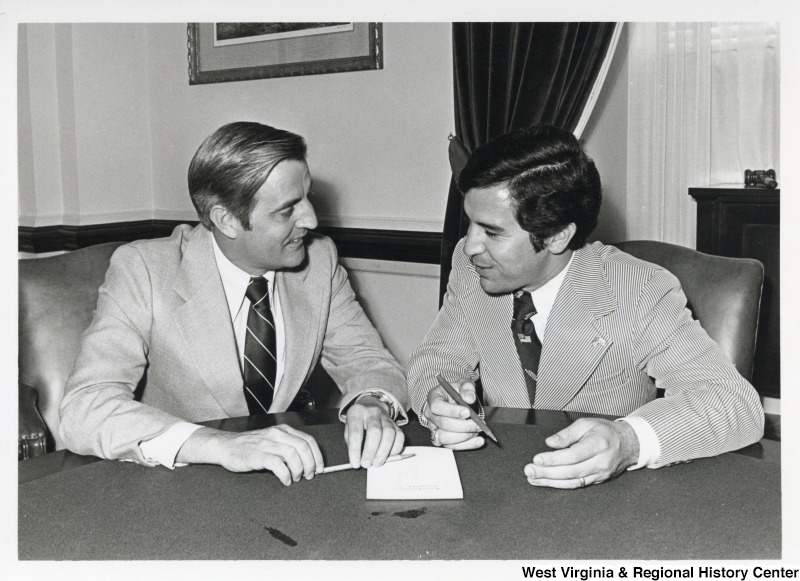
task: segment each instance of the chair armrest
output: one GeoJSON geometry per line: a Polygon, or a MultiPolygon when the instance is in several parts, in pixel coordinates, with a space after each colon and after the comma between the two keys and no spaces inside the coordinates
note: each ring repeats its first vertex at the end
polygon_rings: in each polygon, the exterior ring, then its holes
{"type": "Polygon", "coordinates": [[[47,450],[47,428],[37,408],[38,395],[35,388],[19,383],[19,428],[18,451],[18,461],[45,454],[47,450]]]}

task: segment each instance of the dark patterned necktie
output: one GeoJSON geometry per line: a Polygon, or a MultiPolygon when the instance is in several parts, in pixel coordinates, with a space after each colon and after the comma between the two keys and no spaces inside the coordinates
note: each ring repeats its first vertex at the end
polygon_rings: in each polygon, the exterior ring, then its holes
{"type": "Polygon", "coordinates": [[[537,314],[530,293],[523,291],[517,291],[514,295],[514,308],[511,326],[517,350],[528,390],[531,407],[534,405],[536,388],[538,379],[538,369],[542,346],[536,332],[531,318],[537,314]]]}
{"type": "Polygon", "coordinates": [[[252,277],[245,294],[251,303],[248,314],[244,354],[244,395],[251,415],[267,413],[272,402],[277,369],[276,352],[276,336],[273,316],[270,306],[267,280],[262,277],[252,277]]]}

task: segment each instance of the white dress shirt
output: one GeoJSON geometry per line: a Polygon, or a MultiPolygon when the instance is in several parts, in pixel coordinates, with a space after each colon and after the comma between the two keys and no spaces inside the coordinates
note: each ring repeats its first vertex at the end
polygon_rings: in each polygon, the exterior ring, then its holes
{"type": "MultiPolygon", "coordinates": [[[[551,312],[559,290],[565,278],[574,257],[574,252],[568,263],[562,271],[544,285],[530,293],[537,312],[531,319],[539,339],[543,344],[548,319],[551,312]]],[[[617,420],[627,422],[635,432],[639,443],[639,453],[638,462],[628,470],[633,470],[654,464],[660,456],[660,445],[654,430],[647,421],[639,417],[628,417],[617,420]]]]}

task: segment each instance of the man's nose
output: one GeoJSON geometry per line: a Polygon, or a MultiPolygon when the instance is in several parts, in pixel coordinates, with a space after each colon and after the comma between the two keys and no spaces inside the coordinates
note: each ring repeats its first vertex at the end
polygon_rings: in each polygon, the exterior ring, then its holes
{"type": "Polygon", "coordinates": [[[299,210],[300,210],[300,216],[296,223],[296,227],[312,230],[318,226],[317,218],[313,206],[307,198],[301,203],[299,210]]]}
{"type": "Polygon", "coordinates": [[[472,257],[482,253],[485,249],[483,242],[479,234],[472,225],[468,230],[464,247],[464,251],[467,256],[471,258],[472,257]]]}

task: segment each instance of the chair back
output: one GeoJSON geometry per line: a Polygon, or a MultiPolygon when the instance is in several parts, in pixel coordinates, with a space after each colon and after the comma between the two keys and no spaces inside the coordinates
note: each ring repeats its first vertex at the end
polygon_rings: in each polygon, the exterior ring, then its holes
{"type": "Polygon", "coordinates": [[[19,382],[34,388],[38,393],[38,407],[57,449],[64,447],[58,435],[59,411],[65,384],[77,356],[82,334],[90,323],[96,306],[99,286],[103,283],[112,253],[123,242],[114,242],[96,245],[58,256],[19,260],[19,332],[19,382]]]}
{"type": "Polygon", "coordinates": [[[751,382],[752,376],[764,270],[762,263],[755,259],[714,256],[681,246],[657,241],[627,241],[614,244],[619,249],[637,258],[660,266],[668,270],[678,278],[688,301],[688,307],[712,339],[716,341],[744,378],[751,382]]]}

